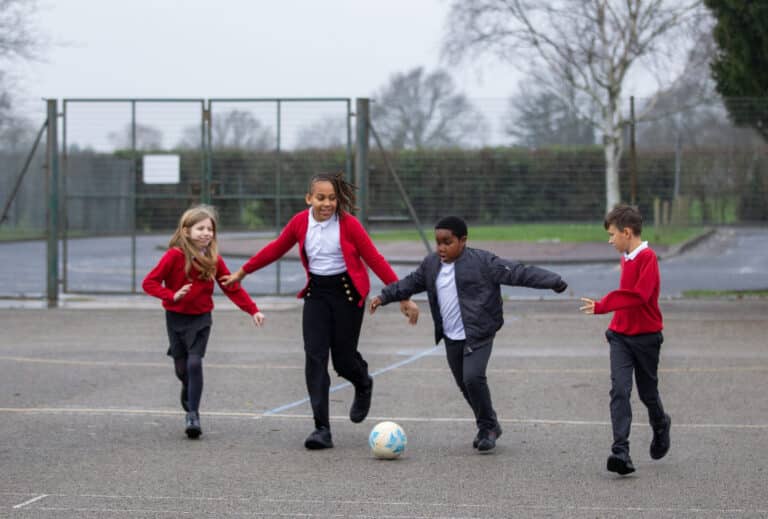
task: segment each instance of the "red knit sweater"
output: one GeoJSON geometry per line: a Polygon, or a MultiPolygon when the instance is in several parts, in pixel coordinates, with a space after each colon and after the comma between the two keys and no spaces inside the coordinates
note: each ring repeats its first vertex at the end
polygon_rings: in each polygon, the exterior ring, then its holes
{"type": "MultiPolygon", "coordinates": [[[[355,288],[362,297],[358,306],[362,306],[370,290],[370,282],[366,267],[366,263],[385,285],[399,280],[385,259],[378,251],[360,222],[352,215],[346,214],[339,217],[341,249],[348,273],[355,288]]],[[[303,297],[309,283],[309,265],[304,246],[309,223],[308,209],[293,216],[277,238],[268,244],[242,266],[242,270],[247,273],[251,273],[270,264],[284,255],[298,242],[301,261],[307,274],[307,283],[296,297],[303,297]]]]}
{"type": "Polygon", "coordinates": [[[632,260],[628,260],[622,255],[621,262],[621,273],[619,289],[609,293],[595,304],[595,314],[602,314],[615,311],[609,329],[621,334],[634,335],[659,332],[663,329],[663,320],[658,304],[660,289],[660,277],[657,256],[651,248],[645,248],[632,260]]]}
{"type": "MultiPolygon", "coordinates": [[[[212,297],[214,287],[213,280],[206,281],[199,279],[199,271],[192,265],[188,278],[184,271],[185,258],[182,250],[174,247],[168,250],[162,257],[157,265],[148,273],[143,282],[142,286],[145,292],[162,300],[164,309],[179,313],[197,315],[211,311],[214,305],[212,297]],[[177,302],[172,301],[174,294],[184,285],[191,282],[192,286],[189,292],[177,302]]],[[[219,284],[222,290],[239,308],[251,315],[258,312],[257,306],[244,289],[237,283],[226,287],[219,284]]],[[[217,281],[221,276],[231,274],[220,255],[219,255],[215,277],[217,281]]]]}

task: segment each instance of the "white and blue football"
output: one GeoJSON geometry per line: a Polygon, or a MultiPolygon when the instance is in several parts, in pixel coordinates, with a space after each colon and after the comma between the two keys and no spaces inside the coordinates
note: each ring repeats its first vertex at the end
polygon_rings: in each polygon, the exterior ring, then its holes
{"type": "Polygon", "coordinates": [[[385,421],[379,423],[373,427],[369,436],[369,445],[375,457],[382,459],[394,459],[399,457],[404,452],[407,442],[407,438],[405,432],[397,423],[389,421],[385,421]]]}

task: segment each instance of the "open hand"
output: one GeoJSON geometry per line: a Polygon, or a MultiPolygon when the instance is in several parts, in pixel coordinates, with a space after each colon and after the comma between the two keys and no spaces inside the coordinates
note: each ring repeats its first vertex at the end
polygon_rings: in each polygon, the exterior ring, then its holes
{"type": "Polygon", "coordinates": [[[595,314],[595,305],[596,301],[592,299],[583,297],[582,296],[581,301],[585,303],[584,305],[579,308],[579,310],[586,314],[595,314]]]}
{"type": "Polygon", "coordinates": [[[192,284],[193,283],[189,283],[184,285],[174,294],[173,301],[176,302],[180,300],[182,298],[191,290],[192,284]]]}
{"type": "Polygon", "coordinates": [[[255,324],[257,328],[259,328],[263,325],[265,318],[264,314],[262,312],[258,312],[252,315],[254,323],[255,324]]]}
{"type": "Polygon", "coordinates": [[[222,286],[228,286],[234,283],[241,281],[245,276],[245,272],[240,269],[235,272],[228,275],[224,275],[219,278],[219,282],[220,282],[222,286]]]}

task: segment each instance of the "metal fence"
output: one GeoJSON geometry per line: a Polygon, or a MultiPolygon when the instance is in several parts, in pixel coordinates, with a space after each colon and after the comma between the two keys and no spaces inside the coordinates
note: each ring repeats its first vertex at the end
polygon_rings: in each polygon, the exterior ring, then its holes
{"type": "MultiPolygon", "coordinates": [[[[374,114],[369,124],[382,135],[382,148],[372,140],[363,177],[352,166],[365,149],[353,139],[354,116],[350,98],[322,99],[66,99],[61,106],[59,130],[61,164],[59,216],[62,244],[60,277],[65,292],[134,292],[186,208],[196,202],[212,202],[220,211],[223,231],[248,236],[273,237],[292,214],[303,207],[307,179],[318,170],[343,170],[349,179],[365,179],[359,203],[368,226],[413,225],[408,203],[426,227],[447,212],[462,215],[473,225],[563,221],[600,222],[605,210],[605,161],[597,129],[585,126],[582,114],[557,114],[524,128],[506,100],[474,100],[473,126],[459,125],[464,130],[434,145],[415,147],[402,138],[390,139],[393,124],[374,114]],[[404,198],[392,172],[404,188],[404,198]]],[[[760,132],[747,126],[735,126],[721,101],[688,105],[638,99],[635,124],[625,103],[624,153],[620,164],[621,196],[626,202],[634,197],[649,221],[663,225],[768,223],[768,148],[760,132]]],[[[40,238],[46,236],[48,208],[43,141],[33,156],[0,230],[5,238],[40,238]]],[[[30,150],[0,151],[0,203],[5,204],[30,150]]],[[[296,281],[285,280],[279,264],[267,273],[274,279],[256,290],[262,293],[292,292],[296,281]]],[[[755,103],[744,103],[745,112],[755,103]]]]}

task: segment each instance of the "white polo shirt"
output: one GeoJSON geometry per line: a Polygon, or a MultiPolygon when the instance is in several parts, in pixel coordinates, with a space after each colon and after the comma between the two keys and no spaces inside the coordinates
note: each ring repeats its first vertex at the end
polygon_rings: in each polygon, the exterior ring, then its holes
{"type": "Polygon", "coordinates": [[[464,340],[466,337],[460,309],[455,280],[455,263],[441,263],[441,267],[436,280],[437,296],[442,319],[443,329],[445,336],[452,340],[464,340]]]}
{"type": "Polygon", "coordinates": [[[647,241],[643,241],[639,246],[629,253],[624,253],[625,259],[628,260],[634,260],[639,253],[643,250],[647,248],[648,248],[648,243],[647,241]]]}
{"type": "Polygon", "coordinates": [[[340,244],[340,228],[339,219],[337,214],[324,221],[318,221],[314,219],[311,207],[308,211],[309,222],[305,242],[305,251],[308,258],[310,272],[319,275],[337,275],[347,270],[340,244]]]}

